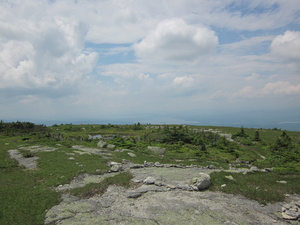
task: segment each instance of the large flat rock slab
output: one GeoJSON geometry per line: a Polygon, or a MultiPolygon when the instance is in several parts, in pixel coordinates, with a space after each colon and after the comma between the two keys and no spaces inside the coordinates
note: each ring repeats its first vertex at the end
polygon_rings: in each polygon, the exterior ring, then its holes
{"type": "Polygon", "coordinates": [[[207,191],[203,192],[193,192],[177,190],[166,192],[148,192],[136,199],[128,198],[123,194],[127,191],[123,188],[114,186],[110,186],[105,194],[101,196],[95,196],[89,199],[80,199],[69,195],[65,196],[62,202],[48,211],[46,217],[45,224],[52,223],[62,225],[76,224],[80,225],[89,224],[161,224],[167,225],[176,224],[206,225],[208,224],[219,225],[217,224],[246,225],[259,224],[270,225],[277,224],[279,225],[290,224],[280,218],[281,204],[277,204],[262,206],[255,201],[249,200],[241,196],[231,195],[220,193],[207,191]]]}

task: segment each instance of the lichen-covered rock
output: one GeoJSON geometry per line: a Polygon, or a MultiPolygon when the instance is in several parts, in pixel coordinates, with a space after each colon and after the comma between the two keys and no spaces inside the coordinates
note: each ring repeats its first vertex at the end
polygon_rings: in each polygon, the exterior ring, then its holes
{"type": "Polygon", "coordinates": [[[136,155],[134,153],[130,152],[126,153],[131,157],[136,157],[136,155]]]}
{"type": "Polygon", "coordinates": [[[105,141],[101,140],[97,143],[98,148],[99,147],[102,148],[106,148],[107,147],[107,143],[105,141]]]}
{"type": "Polygon", "coordinates": [[[112,166],[111,165],[110,172],[119,172],[123,170],[123,169],[122,165],[118,164],[116,164],[112,166]]]}
{"type": "Polygon", "coordinates": [[[206,189],[210,186],[211,182],[211,180],[210,175],[209,175],[205,173],[199,173],[199,176],[192,179],[191,184],[191,188],[192,186],[193,190],[202,190],[206,189]]]}
{"type": "Polygon", "coordinates": [[[108,147],[107,148],[113,149],[117,146],[116,145],[110,144],[106,146],[108,147]]]}
{"type": "Polygon", "coordinates": [[[154,184],[156,180],[155,179],[154,177],[147,177],[143,182],[143,183],[148,184],[154,184]]]}
{"type": "Polygon", "coordinates": [[[295,220],[300,219],[300,202],[291,202],[291,203],[283,205],[282,210],[282,218],[288,220],[295,220]]]}

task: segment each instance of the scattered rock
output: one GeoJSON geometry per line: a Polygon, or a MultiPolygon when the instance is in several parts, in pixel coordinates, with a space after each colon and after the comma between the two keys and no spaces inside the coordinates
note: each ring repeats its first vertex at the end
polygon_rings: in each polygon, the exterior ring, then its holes
{"type": "Polygon", "coordinates": [[[226,187],[227,185],[226,184],[222,184],[221,187],[222,188],[226,187]]]}
{"type": "Polygon", "coordinates": [[[131,157],[136,157],[136,155],[134,153],[130,152],[126,153],[131,157]]]}
{"type": "Polygon", "coordinates": [[[156,167],[163,167],[165,165],[163,165],[159,162],[155,162],[154,165],[156,167]]]}
{"type": "Polygon", "coordinates": [[[254,166],[253,165],[250,169],[250,171],[254,172],[258,172],[259,171],[258,167],[254,166]]]}
{"type": "Polygon", "coordinates": [[[282,218],[288,220],[295,220],[300,219],[300,201],[298,202],[292,202],[288,204],[283,205],[282,210],[282,218]]]}
{"type": "Polygon", "coordinates": [[[117,146],[115,145],[110,144],[106,146],[108,147],[106,148],[113,149],[117,146]]]}
{"type": "Polygon", "coordinates": [[[122,164],[117,162],[112,161],[112,162],[109,163],[109,166],[120,165],[122,164]]]}
{"type": "Polygon", "coordinates": [[[112,166],[111,165],[110,172],[119,172],[123,170],[123,169],[122,165],[118,164],[116,164],[112,166]]]}
{"type": "Polygon", "coordinates": [[[237,181],[231,176],[233,175],[228,175],[230,176],[225,176],[225,178],[230,180],[233,181],[237,181]]]}
{"type": "Polygon", "coordinates": [[[287,181],[281,180],[283,181],[276,181],[277,183],[286,184],[287,184],[287,181]]]}
{"type": "Polygon", "coordinates": [[[210,165],[206,168],[211,169],[215,169],[217,168],[213,165],[210,165]]]}
{"type": "Polygon", "coordinates": [[[133,182],[136,183],[141,183],[142,181],[138,179],[134,178],[130,180],[133,182]]]}
{"type": "Polygon", "coordinates": [[[97,143],[98,148],[99,147],[102,148],[106,148],[107,147],[107,143],[105,141],[101,140],[97,143]]]}
{"type": "Polygon", "coordinates": [[[134,191],[129,191],[131,192],[126,192],[124,195],[125,197],[130,198],[137,198],[141,196],[142,196],[143,193],[134,191]]]}
{"type": "Polygon", "coordinates": [[[29,157],[24,157],[21,152],[20,152],[17,150],[8,150],[8,152],[11,158],[16,159],[19,164],[23,166],[27,169],[33,170],[37,169],[37,162],[36,162],[38,158],[37,156],[29,157]]]}
{"type": "Polygon", "coordinates": [[[211,182],[210,177],[208,174],[203,173],[199,173],[199,177],[193,178],[191,182],[191,186],[194,190],[198,191],[196,190],[202,190],[206,189],[210,186],[211,182]]]}
{"type": "Polygon", "coordinates": [[[147,177],[143,182],[143,183],[148,184],[154,184],[156,180],[155,179],[154,177],[147,177]]]}

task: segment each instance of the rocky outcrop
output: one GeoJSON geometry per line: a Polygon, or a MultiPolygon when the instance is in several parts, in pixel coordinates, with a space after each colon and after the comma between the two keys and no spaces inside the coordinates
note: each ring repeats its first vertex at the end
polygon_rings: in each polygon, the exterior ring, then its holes
{"type": "Polygon", "coordinates": [[[282,208],[282,218],[288,220],[300,220],[300,201],[296,202],[292,202],[288,204],[284,204],[282,208]]]}
{"type": "Polygon", "coordinates": [[[105,141],[101,140],[97,143],[97,146],[100,148],[106,148],[107,147],[107,143],[105,141]]]}
{"type": "Polygon", "coordinates": [[[207,174],[203,173],[199,173],[199,176],[196,177],[192,179],[191,184],[191,188],[192,186],[193,190],[198,191],[206,189],[210,186],[211,182],[210,176],[207,174]]]}
{"type": "MultiPolygon", "coordinates": [[[[242,224],[249,225],[254,224],[275,225],[286,225],[291,223],[286,222],[279,218],[277,213],[281,206],[278,204],[263,206],[254,201],[249,200],[241,196],[232,195],[207,191],[203,192],[191,192],[178,190],[168,191],[161,191],[160,187],[152,187],[156,190],[146,192],[138,198],[134,197],[142,192],[129,193],[125,188],[114,186],[110,186],[102,196],[97,195],[89,199],[82,199],[66,194],[63,195],[63,201],[58,205],[53,207],[46,213],[45,224],[69,225],[70,224],[121,224],[125,225],[138,224],[146,224],[150,225],[154,224],[189,224],[193,225],[210,224],[218,225],[225,224],[242,224]]],[[[142,185],[139,190],[144,191],[148,188],[155,185],[142,185]]]]}
{"type": "Polygon", "coordinates": [[[18,150],[8,150],[8,152],[11,158],[15,159],[20,165],[25,167],[27,169],[33,170],[37,169],[37,161],[38,157],[36,156],[31,155],[27,155],[27,157],[26,157],[18,150]]]}

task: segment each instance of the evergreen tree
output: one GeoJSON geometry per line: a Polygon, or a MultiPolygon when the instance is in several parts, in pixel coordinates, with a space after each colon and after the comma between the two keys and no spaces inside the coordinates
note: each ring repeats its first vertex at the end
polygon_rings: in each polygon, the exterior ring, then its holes
{"type": "Polygon", "coordinates": [[[257,131],[256,129],[255,134],[253,141],[260,141],[261,140],[260,137],[258,129],[257,131]]]}

